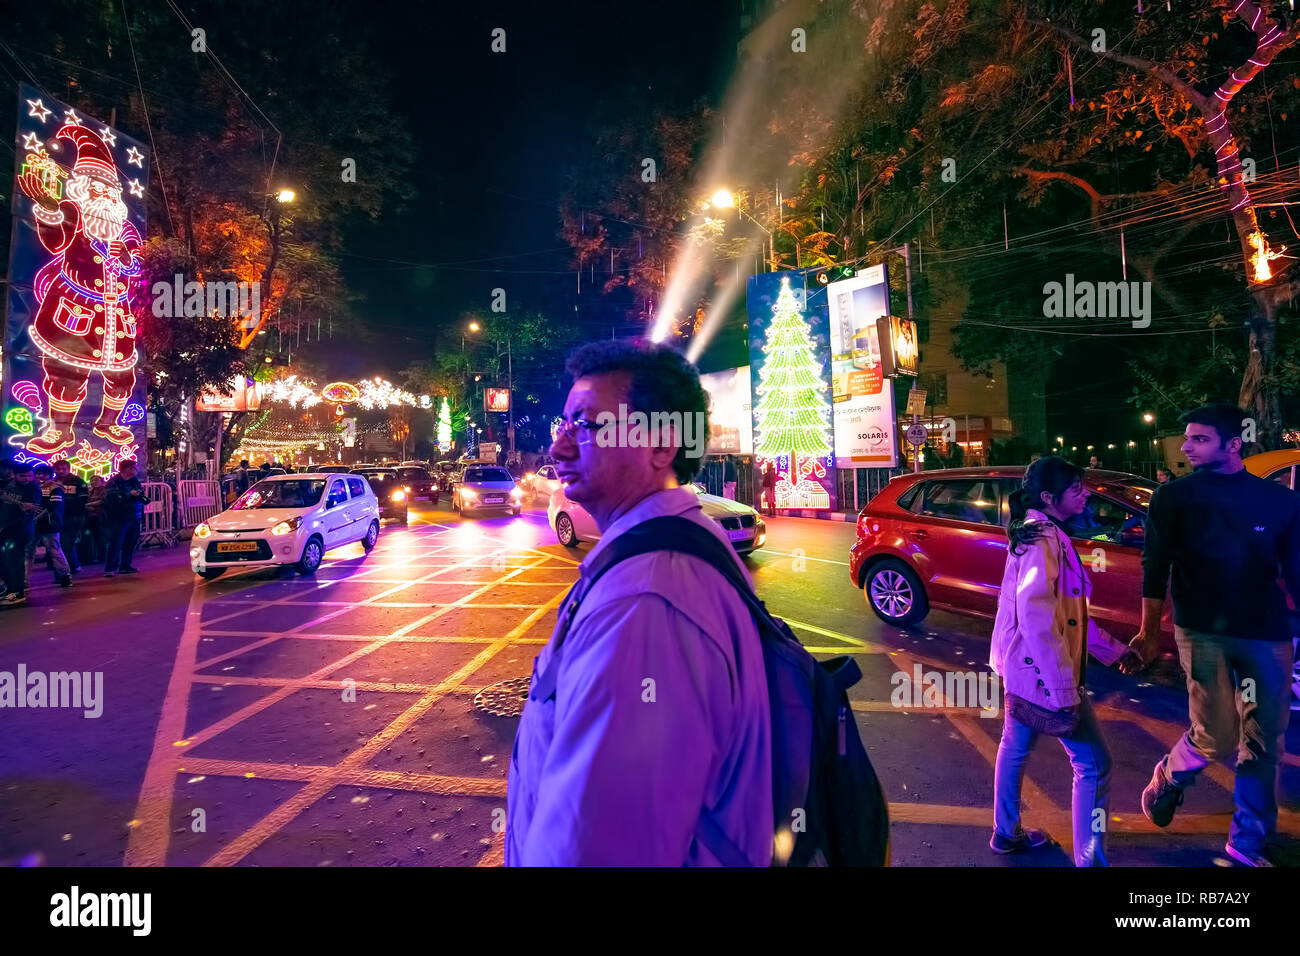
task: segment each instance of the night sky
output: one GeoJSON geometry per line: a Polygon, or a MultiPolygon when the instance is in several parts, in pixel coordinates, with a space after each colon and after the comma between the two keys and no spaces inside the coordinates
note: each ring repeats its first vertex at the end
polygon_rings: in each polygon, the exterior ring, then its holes
{"type": "Polygon", "coordinates": [[[396,74],[394,112],[408,116],[420,152],[413,174],[417,196],[407,212],[351,233],[341,261],[350,286],[367,297],[359,311],[376,336],[355,361],[381,359],[395,371],[412,359],[412,347],[426,343],[429,325],[454,322],[463,309],[486,308],[493,287],[506,288],[510,308],[543,309],[554,315],[572,314],[572,252],[559,236],[559,202],[568,165],[590,142],[595,103],[627,103],[630,112],[651,105],[668,110],[685,109],[701,97],[717,101],[734,65],[739,22],[739,4],[722,0],[667,0],[650,4],[568,0],[561,4],[426,5],[388,1],[354,3],[369,19],[390,22],[384,56],[396,74]],[[492,54],[489,35],[497,25],[507,30],[507,54],[492,54]]]}

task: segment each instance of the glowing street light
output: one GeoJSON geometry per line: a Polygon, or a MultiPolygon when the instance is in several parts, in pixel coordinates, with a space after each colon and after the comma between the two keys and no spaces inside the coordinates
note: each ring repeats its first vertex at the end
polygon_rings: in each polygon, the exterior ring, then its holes
{"type": "Polygon", "coordinates": [[[735,203],[735,197],[731,192],[725,189],[720,189],[712,195],[711,200],[712,205],[721,208],[731,208],[735,203]]]}
{"type": "Polygon", "coordinates": [[[468,330],[471,332],[476,332],[480,331],[481,327],[479,323],[475,321],[471,321],[468,326],[468,330]]]}
{"type": "Polygon", "coordinates": [[[1155,417],[1152,413],[1148,412],[1144,413],[1142,417],[1144,422],[1150,424],[1155,421],[1155,417]]]}
{"type": "Polygon", "coordinates": [[[294,190],[287,188],[283,188],[278,191],[275,198],[282,204],[288,204],[294,202],[296,198],[296,194],[294,190]]]}

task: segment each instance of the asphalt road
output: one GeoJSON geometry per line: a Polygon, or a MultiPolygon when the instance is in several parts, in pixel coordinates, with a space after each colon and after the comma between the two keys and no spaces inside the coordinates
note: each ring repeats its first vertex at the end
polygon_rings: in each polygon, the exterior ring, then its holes
{"type": "MultiPolygon", "coordinates": [[[[189,572],[185,548],[145,551],[137,559],[141,575],[104,579],[92,565],[64,592],[39,570],[31,604],[0,615],[0,670],[102,672],[104,713],[95,719],[69,709],[0,709],[0,861],[64,865],[492,865],[501,863],[506,774],[516,720],[487,714],[473,705],[476,694],[505,680],[527,676],[583,553],[558,546],[542,512],[463,521],[442,505],[419,504],[408,527],[385,525],[378,547],[367,557],[358,544],[330,553],[314,579],[279,571],[247,571],[202,583],[189,572]]],[[[759,594],[818,655],[853,654],[865,675],[851,693],[861,732],[890,800],[894,865],[1069,865],[1070,767],[1058,743],[1044,738],[1029,761],[1024,788],[1025,824],[1046,828],[1064,844],[1010,858],[989,852],[994,761],[1001,722],[972,707],[898,705],[892,675],[923,670],[987,671],[988,621],[935,612],[913,632],[886,626],[871,614],[846,569],[852,524],[776,517],[766,546],[748,560],[759,594]]],[[[1168,676],[1131,679],[1092,664],[1089,680],[1114,759],[1110,856],[1115,865],[1228,865],[1222,851],[1231,810],[1231,770],[1207,770],[1168,831],[1158,831],[1141,816],[1139,797],[1153,764],[1185,728],[1185,694],[1168,676]]],[[[1300,731],[1293,725],[1281,778],[1283,859],[1300,860],[1300,731]]]]}

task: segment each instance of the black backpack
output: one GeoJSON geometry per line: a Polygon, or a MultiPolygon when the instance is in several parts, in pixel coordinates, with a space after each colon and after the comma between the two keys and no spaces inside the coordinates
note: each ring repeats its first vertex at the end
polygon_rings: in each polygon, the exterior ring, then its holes
{"type": "MultiPolygon", "coordinates": [[[[888,809],[882,788],[861,741],[846,691],[862,678],[857,662],[847,655],[817,662],[804,648],[784,621],[771,615],[736,568],[730,548],[707,529],[684,517],[666,516],[648,520],[616,538],[584,571],[565,610],[561,643],[583,597],[609,568],[636,555],[660,551],[680,552],[704,560],[725,576],[749,607],[762,643],[771,711],[774,830],[773,866],[887,866],[889,849],[888,809]]],[[[697,837],[726,866],[748,866],[748,860],[709,815],[702,818],[697,837]]]]}

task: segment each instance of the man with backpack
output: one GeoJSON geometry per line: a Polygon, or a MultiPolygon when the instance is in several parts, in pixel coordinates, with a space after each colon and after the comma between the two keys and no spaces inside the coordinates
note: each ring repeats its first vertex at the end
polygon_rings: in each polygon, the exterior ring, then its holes
{"type": "Polygon", "coordinates": [[[562,605],[554,635],[536,661],[509,769],[506,865],[765,866],[774,862],[857,862],[883,855],[887,823],[878,786],[857,734],[844,689],[855,679],[856,665],[818,665],[757,601],[746,568],[688,487],[703,449],[688,447],[686,435],[707,435],[707,400],[694,367],[666,346],[611,341],[582,346],[567,363],[574,380],[551,452],[567,496],[585,507],[603,533],[562,605]],[[626,427],[629,416],[669,423],[647,433],[626,427]]]}

